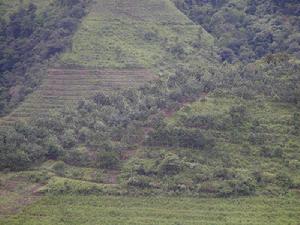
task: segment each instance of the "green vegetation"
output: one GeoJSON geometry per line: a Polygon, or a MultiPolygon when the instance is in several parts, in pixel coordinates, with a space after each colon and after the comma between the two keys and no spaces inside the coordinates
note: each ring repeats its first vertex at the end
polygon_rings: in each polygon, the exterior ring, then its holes
{"type": "Polygon", "coordinates": [[[190,19],[201,25],[210,33],[215,37],[220,48],[219,54],[222,61],[234,62],[238,59],[248,63],[251,60],[258,59],[268,54],[279,52],[285,52],[296,55],[300,57],[299,53],[300,47],[299,37],[300,33],[299,25],[300,6],[299,1],[295,0],[282,1],[274,0],[260,0],[262,1],[250,0],[241,1],[239,0],[201,0],[197,1],[183,0],[173,0],[180,10],[186,14],[190,19]]]}
{"type": "MultiPolygon", "coordinates": [[[[291,126],[298,109],[287,104],[277,103],[266,101],[262,102],[258,100],[249,101],[234,97],[211,97],[187,106],[173,116],[166,119],[163,126],[151,133],[148,141],[151,145],[168,147],[158,147],[141,150],[138,157],[129,162],[123,176],[143,180],[143,187],[154,187],[172,193],[180,193],[193,192],[201,194],[215,194],[219,196],[242,195],[250,195],[256,193],[273,194],[284,193],[288,188],[299,187],[300,183],[299,171],[300,167],[299,158],[299,149],[300,145],[299,137],[295,132],[295,127],[291,126]],[[194,149],[178,148],[178,146],[190,147],[194,149]],[[189,135],[195,135],[192,140],[189,135]],[[198,146],[199,142],[204,146],[198,146]]],[[[130,184],[130,185],[138,188],[140,184],[130,184]]]]}
{"type": "Polygon", "coordinates": [[[203,65],[210,64],[214,59],[211,50],[213,47],[213,38],[203,29],[198,25],[193,24],[188,18],[178,11],[172,3],[168,0],[160,1],[155,0],[149,1],[144,0],[126,1],[113,1],[97,0],[91,7],[90,12],[84,19],[73,39],[72,50],[62,55],[61,60],[64,64],[111,68],[119,68],[138,67],[155,68],[155,71],[160,72],[165,74],[167,69],[179,62],[194,62],[203,65]]]}
{"type": "MultiPolygon", "coordinates": [[[[299,142],[298,89],[293,80],[298,79],[293,72],[299,70],[297,60],[283,58],[275,55],[268,64],[269,57],[256,62],[256,70],[251,71],[251,63],[246,71],[240,67],[232,68],[225,65],[222,69],[223,76],[211,78],[202,71],[179,67],[175,75],[171,76],[165,81],[155,81],[136,89],[125,90],[115,94],[100,93],[89,101],[81,101],[76,108],[50,117],[40,117],[31,122],[30,126],[18,123],[13,127],[2,131],[2,169],[20,170],[30,168],[32,164],[42,162],[48,159],[59,159],[72,166],[100,169],[120,170],[120,177],[114,183],[119,181],[123,190],[127,188],[129,193],[142,194],[158,193],[227,196],[263,194],[279,194],[286,193],[292,188],[299,188],[299,142]],[[137,149],[137,155],[126,162],[122,161],[122,155],[129,149],[137,149]],[[177,113],[172,114],[188,101],[197,101],[201,101],[185,107],[177,113]],[[272,92],[261,87],[277,87],[272,92]],[[261,73],[265,75],[261,80],[261,73]]],[[[56,171],[57,176],[76,178],[65,173],[63,163],[56,171]]],[[[105,183],[104,179],[98,179],[97,183],[105,183]]]]}
{"type": "Polygon", "coordinates": [[[9,19],[9,15],[15,12],[20,8],[24,8],[28,7],[29,4],[32,3],[37,6],[38,13],[45,11],[53,1],[51,0],[21,0],[23,1],[17,0],[0,0],[0,13],[1,17],[5,19],[9,19]]]}
{"type": "MultiPolygon", "coordinates": [[[[15,105],[24,100],[24,97],[33,91],[40,84],[41,79],[45,77],[46,69],[45,67],[49,64],[49,60],[53,59],[56,55],[64,51],[71,45],[70,40],[77,27],[81,19],[85,14],[86,1],[73,1],[74,4],[70,5],[64,4],[64,1],[54,1],[46,7],[44,1],[40,4],[36,5],[31,2],[30,4],[19,4],[18,10],[12,12],[8,19],[0,17],[0,81],[1,85],[0,94],[0,115],[6,115],[15,105]],[[38,10],[38,7],[43,7],[44,11],[38,10]]],[[[13,4],[14,1],[10,3],[4,2],[0,4],[13,4]]]]}
{"type": "Polygon", "coordinates": [[[190,225],[195,224],[199,225],[218,224],[238,225],[251,224],[262,225],[266,224],[279,225],[286,224],[297,225],[300,218],[300,201],[299,196],[293,196],[282,198],[270,198],[262,197],[231,199],[194,199],[190,198],[144,197],[133,198],[129,197],[101,197],[92,195],[90,196],[54,196],[46,197],[35,204],[29,207],[20,214],[7,219],[0,219],[0,224],[11,225],[34,225],[38,224],[49,225],[55,224],[62,225],[80,225],[84,224],[89,225],[99,224],[104,225],[143,225],[157,224],[166,225],[183,224],[190,225]]]}
{"type": "Polygon", "coordinates": [[[89,0],[15,1],[0,0],[0,116],[12,112],[0,121],[0,225],[34,224],[115,224],[161,224],[165,225],[194,224],[251,224],[298,225],[300,218],[300,110],[300,39],[299,22],[300,4],[295,0],[282,1],[274,0],[196,0],[89,0]]]}
{"type": "Polygon", "coordinates": [[[64,69],[55,69],[48,69],[48,75],[44,78],[42,83],[35,92],[27,96],[25,100],[20,105],[20,106],[7,116],[1,119],[0,120],[0,125],[3,126],[12,125],[17,121],[27,121],[38,116],[45,116],[53,114],[57,114],[57,112],[69,107],[76,106],[79,101],[86,98],[90,98],[98,94],[100,90],[104,92],[111,92],[115,90],[123,89],[129,87],[137,87],[148,81],[155,79],[155,76],[150,71],[143,69],[114,70],[110,69],[104,70],[64,69]]]}

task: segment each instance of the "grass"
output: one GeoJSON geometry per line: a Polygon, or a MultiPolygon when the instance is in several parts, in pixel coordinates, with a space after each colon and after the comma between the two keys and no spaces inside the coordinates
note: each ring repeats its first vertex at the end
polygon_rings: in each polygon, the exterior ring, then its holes
{"type": "MultiPolygon", "coordinates": [[[[61,59],[62,63],[96,67],[115,68],[141,67],[150,68],[165,67],[169,64],[168,60],[174,64],[179,60],[174,58],[169,50],[177,45],[181,45],[186,54],[194,55],[208,54],[204,49],[209,49],[213,44],[213,38],[199,26],[194,24],[185,16],[168,0],[158,1],[159,0],[144,1],[111,1],[97,0],[92,6],[90,12],[84,19],[80,27],[73,38],[72,50],[62,55],[61,59]],[[201,53],[192,46],[194,42],[199,41],[199,33],[201,33],[202,49],[201,53]]],[[[209,60],[201,56],[200,63],[206,64],[209,60]]]]}
{"type": "Polygon", "coordinates": [[[95,182],[99,182],[100,183],[104,178],[104,174],[103,170],[94,168],[72,166],[64,163],[60,161],[56,161],[50,160],[48,161],[47,161],[41,165],[40,169],[44,169],[47,171],[56,173],[58,175],[62,176],[66,178],[70,178],[79,180],[95,182]],[[56,171],[55,169],[55,165],[59,164],[58,163],[63,165],[63,167],[62,171],[56,171]]]}
{"type": "Polygon", "coordinates": [[[299,225],[300,217],[300,200],[299,195],[273,198],[263,197],[224,199],[211,198],[207,199],[188,198],[148,197],[123,197],[97,196],[60,195],[45,197],[38,202],[26,208],[23,212],[18,215],[0,220],[1,225],[69,225],[97,225],[188,225],[262,225],[299,225]]]}

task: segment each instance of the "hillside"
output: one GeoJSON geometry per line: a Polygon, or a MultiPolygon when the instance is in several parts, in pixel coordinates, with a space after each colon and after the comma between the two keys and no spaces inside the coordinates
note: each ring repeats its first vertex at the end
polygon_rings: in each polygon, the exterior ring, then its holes
{"type": "Polygon", "coordinates": [[[26,96],[34,91],[42,82],[43,78],[47,76],[47,69],[55,60],[56,56],[66,50],[71,44],[71,38],[80,22],[82,17],[86,14],[87,1],[75,1],[71,4],[64,4],[64,1],[39,1],[35,4],[29,1],[1,1],[0,9],[4,11],[0,18],[0,80],[1,87],[0,92],[0,115],[3,116],[8,114],[22,102],[26,96]]]}
{"type": "Polygon", "coordinates": [[[173,0],[180,10],[188,16],[194,23],[200,24],[211,34],[216,38],[216,42],[220,48],[219,54],[223,61],[232,62],[239,60],[246,62],[252,61],[273,53],[284,52],[295,55],[299,58],[300,43],[299,39],[300,31],[299,25],[300,5],[299,1],[295,0],[277,1],[279,0],[263,0],[259,1],[253,0],[244,1],[234,0],[210,1],[203,1],[173,0]]]}
{"type": "Polygon", "coordinates": [[[62,63],[86,66],[94,66],[108,68],[123,68],[134,67],[155,68],[156,71],[164,70],[177,63],[191,60],[199,62],[204,65],[216,60],[212,55],[211,49],[213,46],[213,39],[204,29],[190,21],[187,17],[177,10],[173,4],[168,0],[162,1],[155,0],[149,1],[105,1],[98,0],[92,5],[89,13],[85,18],[73,38],[73,42],[71,51],[64,53],[61,58],[62,63]],[[201,46],[199,50],[195,47],[196,43],[201,46]]]}
{"type": "Polygon", "coordinates": [[[18,121],[27,121],[38,116],[46,116],[69,107],[73,107],[77,105],[80,100],[92,97],[100,91],[105,92],[111,92],[120,89],[129,87],[137,87],[148,81],[155,79],[155,76],[149,71],[142,69],[128,70],[111,70],[105,69],[101,70],[67,69],[61,69],[55,68],[48,70],[48,75],[36,91],[27,97],[19,107],[7,116],[0,119],[0,126],[11,125],[18,121]]]}
{"type": "MultiPolygon", "coordinates": [[[[219,1],[151,0],[95,0],[91,1],[75,0],[53,0],[48,6],[43,0],[33,5],[24,0],[25,8],[19,7],[20,3],[3,1],[1,7],[8,22],[1,22],[4,33],[0,38],[4,54],[0,60],[1,107],[0,132],[0,194],[4,203],[0,210],[0,215],[14,214],[29,204],[34,204],[17,216],[2,220],[0,223],[16,224],[25,219],[27,223],[37,223],[36,207],[50,207],[52,213],[40,211],[45,223],[82,224],[81,220],[74,213],[96,212],[99,207],[96,199],[103,200],[109,209],[92,221],[100,221],[104,224],[110,224],[114,216],[124,218],[133,217],[130,202],[137,204],[136,196],[156,196],[163,201],[154,205],[145,200],[140,201],[141,212],[131,224],[152,224],[157,214],[158,224],[203,224],[223,222],[227,224],[267,224],[269,216],[274,216],[264,201],[271,201],[281,214],[273,220],[273,224],[289,223],[295,225],[300,217],[295,209],[299,206],[300,170],[300,67],[298,43],[298,1],[289,1],[284,4],[274,0],[250,1],[225,0],[219,1]],[[159,212],[170,198],[170,204],[177,204],[178,196],[187,198],[186,202],[194,202],[191,198],[206,198],[205,204],[214,206],[216,221],[211,214],[205,217],[207,209],[187,204],[187,214],[182,212],[181,216],[192,216],[190,221],[166,212],[145,214],[142,208],[155,207],[159,212]],[[57,201],[62,208],[69,204],[73,206],[62,215],[51,206],[57,201]],[[238,204],[233,207],[234,213],[230,214],[222,208],[234,204],[230,198],[237,198],[238,204]],[[35,25],[28,36],[27,18],[34,18],[35,25]],[[248,215],[241,212],[237,206],[248,207],[248,202],[253,204],[248,215]],[[31,40],[40,40],[26,51],[22,48],[31,40]],[[98,195],[113,195],[114,200],[108,204],[106,198],[98,195]],[[8,3],[12,8],[12,16],[8,16],[8,3]],[[39,41],[50,33],[54,35],[39,41]],[[287,211],[293,208],[288,219],[287,211]],[[121,200],[121,205],[113,205],[121,200]],[[42,197],[41,202],[33,203],[42,197]]],[[[170,210],[178,208],[167,205],[170,210]]]]}
{"type": "Polygon", "coordinates": [[[214,66],[217,62],[214,55],[214,38],[205,31],[202,27],[191,22],[186,16],[176,9],[173,3],[169,1],[103,1],[99,0],[94,2],[90,6],[88,15],[83,20],[72,40],[72,48],[67,51],[59,57],[59,64],[67,66],[74,66],[103,68],[114,69],[138,69],[143,68],[151,70],[155,74],[166,78],[169,74],[174,73],[174,67],[179,64],[187,63],[192,66],[208,68],[214,66]]]}
{"type": "MultiPolygon", "coordinates": [[[[10,114],[2,119],[2,125],[13,125],[3,129],[2,137],[13,138],[8,142],[14,142],[13,146],[3,143],[2,168],[10,167],[14,170],[24,169],[48,159],[59,159],[73,166],[85,166],[106,169],[105,173],[112,174],[114,184],[121,170],[122,160],[128,160],[136,149],[136,141],[141,142],[145,134],[125,133],[130,129],[135,129],[134,121],[141,122],[150,115],[165,107],[176,107],[176,101],[180,101],[181,97],[177,96],[170,105],[163,99],[176,92],[178,88],[169,88],[169,94],[162,96],[164,90],[158,90],[161,81],[157,80],[139,88],[145,82],[157,79],[158,75],[164,80],[178,68],[190,67],[202,69],[208,72],[216,67],[217,61],[214,56],[213,38],[198,25],[194,24],[169,1],[121,2],[109,2],[99,0],[89,4],[86,15],[72,38],[72,47],[48,64],[47,76],[44,75],[38,89],[28,96],[22,104],[10,114]],[[14,132],[23,133],[25,141],[14,139],[14,132]],[[151,93],[153,88],[159,91],[151,93]],[[114,94],[115,89],[121,90],[114,94]],[[70,150],[67,155],[66,149],[70,150]]],[[[196,93],[186,93],[195,97],[200,95],[201,86],[196,93]]],[[[55,2],[52,7],[57,7],[55,2]]],[[[137,133],[142,128],[137,128],[137,133]]]]}
{"type": "MultiPolygon", "coordinates": [[[[174,65],[185,62],[198,67],[209,67],[215,60],[213,54],[213,38],[204,30],[199,26],[192,23],[187,17],[177,10],[171,2],[167,1],[162,2],[158,1],[147,1],[143,2],[139,1],[119,2],[96,1],[90,6],[88,15],[84,18],[80,26],[74,35],[72,42],[72,48],[65,52],[55,63],[63,67],[72,68],[75,74],[81,72],[73,69],[75,68],[92,68],[123,69],[129,69],[135,73],[144,68],[152,70],[154,74],[166,76],[169,73],[174,72],[174,65]],[[152,8],[156,9],[153,14],[152,8]]],[[[36,111],[30,108],[39,108],[42,113],[44,107],[40,107],[42,102],[47,103],[50,98],[57,98],[62,104],[66,103],[64,99],[77,95],[77,100],[83,99],[92,95],[83,92],[90,92],[84,88],[89,88],[84,81],[76,84],[82,85],[80,93],[75,94],[74,91],[68,91],[73,87],[64,88],[64,92],[55,90],[63,87],[57,84],[49,89],[48,78],[44,78],[38,89],[26,99],[25,103],[15,110],[8,116],[2,119],[4,125],[8,120],[8,123],[15,121],[19,118],[36,115],[36,111]],[[54,95],[48,94],[50,90],[56,91],[54,95]]],[[[62,83],[68,84],[70,76],[61,76],[67,79],[62,79],[62,83]]],[[[99,89],[93,88],[95,92],[105,90],[99,85],[99,89]]],[[[41,11],[45,5],[40,2],[38,5],[41,11]]],[[[51,103],[50,107],[59,108],[55,103],[51,103]]],[[[19,88],[15,88],[16,90],[10,92],[18,92],[19,88]]],[[[93,80],[101,84],[101,80],[93,80]]],[[[13,2],[4,4],[9,4],[13,5],[13,2]]],[[[107,86],[104,80],[104,86],[107,86]]],[[[20,93],[14,93],[15,96],[20,93]]],[[[42,74],[46,74],[45,70],[42,74]]],[[[51,77],[50,73],[47,77],[51,77]]]]}

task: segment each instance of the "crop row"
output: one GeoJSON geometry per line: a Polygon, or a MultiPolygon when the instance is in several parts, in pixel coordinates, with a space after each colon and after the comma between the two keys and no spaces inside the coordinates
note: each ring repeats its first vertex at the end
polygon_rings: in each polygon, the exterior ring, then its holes
{"type": "Polygon", "coordinates": [[[48,115],[50,110],[60,110],[66,105],[74,105],[80,100],[87,98],[101,91],[109,92],[117,89],[131,87],[137,87],[146,82],[155,79],[155,76],[149,71],[144,69],[124,70],[117,70],[105,69],[101,70],[73,69],[49,69],[47,77],[37,91],[27,97],[27,99],[14,111],[9,115],[0,120],[0,126],[3,126],[11,124],[21,119],[27,120],[29,118],[39,115],[48,115]]]}

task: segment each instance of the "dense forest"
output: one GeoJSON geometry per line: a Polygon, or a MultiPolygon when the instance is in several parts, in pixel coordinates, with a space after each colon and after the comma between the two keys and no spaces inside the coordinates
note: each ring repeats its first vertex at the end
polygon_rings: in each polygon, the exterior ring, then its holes
{"type": "MultiPolygon", "coordinates": [[[[174,66],[175,73],[147,83],[141,87],[117,91],[112,93],[101,91],[90,99],[82,100],[73,108],[68,107],[49,116],[37,116],[29,122],[20,121],[9,127],[0,127],[0,170],[7,171],[30,170],[49,160],[57,161],[50,175],[42,174],[44,179],[49,179],[53,176],[81,179],[78,174],[68,175],[65,171],[68,166],[93,168],[100,170],[121,170],[119,179],[123,189],[130,193],[152,194],[156,193],[209,195],[226,197],[230,196],[262,194],[285,194],[290,188],[300,188],[300,179],[296,172],[300,170],[300,60],[300,1],[251,0],[245,1],[223,0],[175,0],[175,5],[196,24],[202,25],[215,39],[218,64],[212,68],[204,69],[184,60],[187,53],[184,47],[179,43],[169,53],[183,63],[174,66]],[[123,164],[122,159],[122,152],[129,149],[137,149],[138,154],[123,164]]],[[[88,2],[76,0],[57,0],[48,7],[47,11],[38,14],[36,5],[30,4],[1,20],[0,41],[0,114],[6,114],[40,84],[48,64],[72,45],[72,37],[85,14],[88,2]]],[[[59,191],[72,191],[72,188],[64,186],[59,191]]],[[[198,44],[193,43],[195,49],[201,49],[201,40],[198,44]]],[[[156,38],[153,32],[149,40],[156,38]]],[[[88,188],[86,192],[96,192],[88,188]]]]}
{"type": "Polygon", "coordinates": [[[175,3],[181,11],[188,15],[190,19],[200,24],[208,31],[214,35],[220,48],[219,54],[223,62],[227,61],[231,63],[237,60],[248,62],[262,57],[268,54],[279,52],[284,52],[297,55],[299,58],[300,42],[300,31],[299,22],[300,8],[299,1],[295,0],[286,1],[268,0],[258,1],[252,0],[246,1],[222,0],[218,1],[176,0],[175,3]]]}

